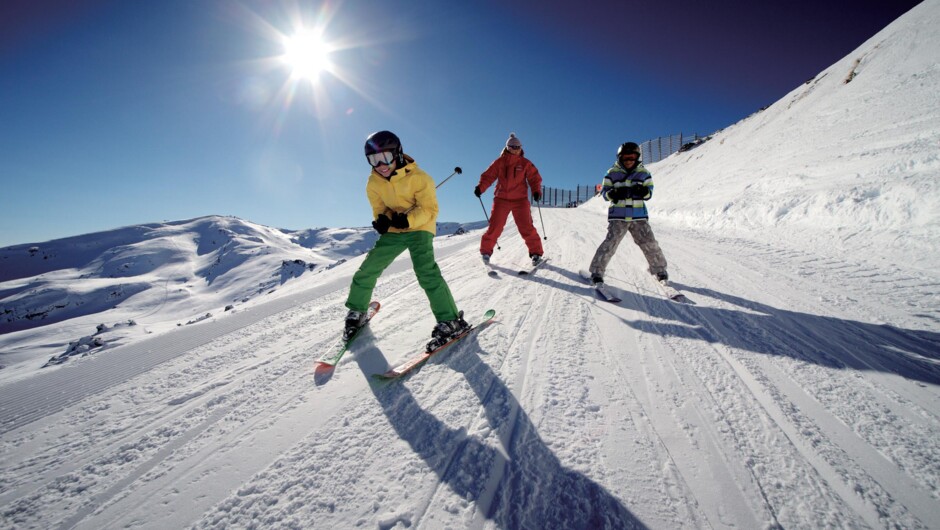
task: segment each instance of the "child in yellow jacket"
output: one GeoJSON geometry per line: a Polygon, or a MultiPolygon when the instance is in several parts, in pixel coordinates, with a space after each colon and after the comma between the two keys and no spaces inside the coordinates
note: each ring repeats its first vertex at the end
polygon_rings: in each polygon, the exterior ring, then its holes
{"type": "Polygon", "coordinates": [[[380,131],[368,136],[365,145],[365,153],[372,170],[365,190],[373,211],[373,227],[381,235],[353,278],[346,304],[349,310],[345,323],[345,336],[350,336],[364,323],[373,290],[380,275],[399,255],[408,249],[419,284],[425,291],[437,322],[427,347],[429,352],[470,328],[458,308],[435,260],[433,246],[438,210],[435,184],[432,178],[415,163],[414,159],[403,153],[399,137],[388,131],[380,131]]]}

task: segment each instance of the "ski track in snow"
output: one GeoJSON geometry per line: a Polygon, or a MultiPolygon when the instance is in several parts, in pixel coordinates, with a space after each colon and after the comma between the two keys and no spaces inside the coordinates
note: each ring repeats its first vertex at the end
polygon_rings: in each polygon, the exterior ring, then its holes
{"type": "MultiPolygon", "coordinates": [[[[577,272],[586,268],[606,230],[606,202],[594,199],[576,208],[537,210],[548,261],[529,276],[517,276],[529,253],[510,220],[488,274],[479,261],[479,231],[435,240],[437,260],[459,306],[471,322],[493,307],[497,320],[440,353],[400,381],[380,382],[370,377],[422,351],[435,322],[406,255],[391,265],[374,290],[383,308],[332,371],[314,373],[314,359],[341,334],[348,285],[362,258],[351,257],[376,235],[363,229],[288,232],[217,216],[161,225],[162,238],[139,238],[143,255],[124,245],[106,250],[108,239],[122,240],[141,227],[60,241],[70,264],[102,259],[97,271],[32,265],[11,246],[7,257],[31,274],[4,287],[19,294],[29,284],[81,299],[117,268],[146,279],[170,256],[191,256],[166,269],[162,288],[129,306],[135,319],[162,318],[227,299],[241,300],[234,311],[45,369],[16,371],[0,385],[0,529],[182,528],[611,529],[940,528],[940,271],[936,269],[940,111],[937,97],[940,2],[923,2],[846,56],[772,105],[712,135],[706,143],[657,163],[651,224],[669,262],[670,277],[693,304],[672,303],[649,275],[641,251],[627,237],[608,267],[606,281],[622,302],[601,302],[577,272]],[[328,266],[296,278],[279,256],[310,256],[328,266]],[[328,243],[328,252],[298,247],[290,235],[328,243]],[[227,275],[230,291],[207,281],[227,275]],[[188,274],[201,259],[210,273],[188,274]]],[[[60,347],[64,336],[93,322],[88,305],[57,314],[58,332],[27,322],[9,355],[24,367],[34,352],[60,347]]],[[[35,305],[22,299],[5,311],[29,318],[35,305]]]]}
{"type": "MultiPolygon", "coordinates": [[[[548,261],[534,275],[487,277],[477,263],[478,232],[438,249],[439,262],[460,306],[471,321],[493,306],[497,321],[441,353],[404,380],[378,384],[368,376],[419,352],[434,322],[406,257],[387,271],[374,292],[384,308],[331,374],[315,381],[312,359],[339,333],[347,283],[358,262],[339,267],[332,282],[222,319],[178,330],[135,345],[138,363],[109,364],[105,354],[8,388],[2,410],[3,446],[0,491],[4,527],[181,527],[214,528],[263,526],[468,528],[605,527],[611,528],[930,527],[938,520],[939,432],[937,333],[929,332],[928,298],[938,285],[900,270],[886,272],[870,265],[818,260],[810,250],[793,251],[681,230],[653,222],[679,288],[697,303],[693,307],[665,300],[643,267],[640,251],[626,242],[611,265],[607,280],[624,300],[616,305],[599,301],[578,274],[602,237],[603,217],[576,210],[557,210],[546,216],[548,261]],[[884,326],[870,293],[854,293],[842,278],[884,278],[872,289],[910,289],[911,319],[884,326]]],[[[510,223],[493,265],[512,272],[528,253],[510,223]]]]}

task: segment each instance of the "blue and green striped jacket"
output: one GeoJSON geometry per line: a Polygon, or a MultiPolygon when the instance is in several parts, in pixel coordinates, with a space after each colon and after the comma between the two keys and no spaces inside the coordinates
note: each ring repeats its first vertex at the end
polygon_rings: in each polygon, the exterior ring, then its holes
{"type": "Polygon", "coordinates": [[[647,195],[642,199],[633,199],[629,198],[618,201],[611,201],[608,211],[608,220],[622,220],[629,221],[648,218],[648,212],[644,201],[652,198],[653,184],[650,172],[640,163],[630,172],[621,165],[618,160],[608,171],[603,180],[602,194],[605,200],[610,201],[608,194],[612,189],[629,186],[640,185],[647,187],[647,195]]]}

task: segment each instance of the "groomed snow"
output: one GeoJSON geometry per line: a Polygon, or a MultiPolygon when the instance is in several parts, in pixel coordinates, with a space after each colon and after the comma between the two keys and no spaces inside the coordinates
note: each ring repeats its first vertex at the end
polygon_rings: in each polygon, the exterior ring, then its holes
{"type": "MultiPolygon", "coordinates": [[[[472,320],[493,307],[498,320],[400,382],[378,384],[370,376],[415,354],[435,323],[406,256],[391,266],[374,291],[383,309],[332,373],[314,374],[313,359],[339,334],[348,286],[370,234],[361,228],[324,240],[221,217],[117,230],[115,242],[78,238],[99,247],[65,266],[2,272],[2,307],[30,307],[46,288],[101,304],[94,287],[135,283],[148,295],[44,325],[23,325],[0,336],[0,527],[9,528],[940,528],[940,134],[940,2],[927,0],[781,101],[716,134],[706,143],[651,166],[657,189],[651,204],[652,226],[667,256],[671,278],[695,304],[677,304],[662,297],[634,243],[625,241],[608,269],[607,282],[624,301],[615,305],[600,301],[580,276],[605,233],[607,205],[596,198],[576,209],[534,209],[550,261],[528,278],[515,274],[527,252],[511,222],[492,261],[500,278],[488,278],[478,258],[479,230],[436,238],[437,259],[459,305],[472,320]],[[91,335],[99,321],[107,334],[146,329],[48,368],[40,368],[69,336],[91,335]],[[228,251],[198,246],[223,232],[228,251]],[[128,231],[173,232],[170,236],[124,239],[128,231]],[[206,311],[213,316],[184,325],[206,311]]],[[[61,245],[33,244],[0,249],[0,258],[21,253],[66,252],[61,245]]],[[[596,161],[598,179],[611,161],[596,161]]]]}

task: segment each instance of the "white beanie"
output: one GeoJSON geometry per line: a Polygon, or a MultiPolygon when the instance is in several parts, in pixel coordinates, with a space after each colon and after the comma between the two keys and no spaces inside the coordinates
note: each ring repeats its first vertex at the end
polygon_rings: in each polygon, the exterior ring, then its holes
{"type": "Polygon", "coordinates": [[[521,141],[516,137],[515,133],[510,133],[510,135],[506,142],[506,147],[521,147],[522,145],[521,141]]]}

